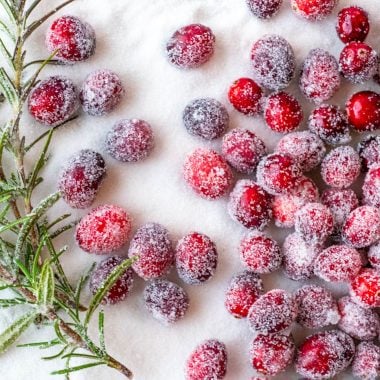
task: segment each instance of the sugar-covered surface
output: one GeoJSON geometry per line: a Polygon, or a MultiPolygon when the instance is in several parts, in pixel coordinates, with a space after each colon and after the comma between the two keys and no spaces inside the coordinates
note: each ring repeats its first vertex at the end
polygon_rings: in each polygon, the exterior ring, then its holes
{"type": "MultiPolygon", "coordinates": [[[[144,281],[136,278],[135,285],[127,301],[106,309],[106,326],[107,344],[111,353],[131,367],[137,380],[182,380],[185,361],[194,348],[205,339],[216,338],[227,344],[229,359],[226,380],[244,380],[254,376],[248,357],[249,342],[253,339],[245,320],[236,320],[224,309],[224,290],[233,274],[243,269],[236,249],[245,230],[230,218],[226,210],[227,198],[211,202],[198,197],[188,189],[181,177],[181,168],[186,155],[199,146],[220,149],[221,140],[208,144],[188,134],[182,124],[182,111],[191,100],[200,97],[213,97],[222,102],[230,112],[230,127],[249,128],[262,138],[269,149],[273,149],[281,136],[268,130],[261,118],[249,118],[235,111],[227,102],[228,87],[235,79],[245,76],[251,77],[250,49],[253,43],[264,34],[277,33],[285,37],[294,48],[298,68],[310,49],[319,47],[327,50],[337,58],[343,46],[336,35],[334,25],[338,9],[359,1],[343,0],[332,16],[319,23],[311,23],[296,17],[291,11],[287,1],[273,19],[264,22],[253,17],[243,0],[165,0],[113,1],[106,4],[103,0],[78,0],[64,12],[84,18],[96,29],[98,47],[95,55],[86,62],[72,66],[49,67],[44,75],[59,74],[71,77],[79,88],[87,74],[98,68],[108,68],[120,75],[126,90],[126,96],[114,112],[102,119],[83,115],[76,121],[56,133],[51,160],[45,173],[46,181],[40,189],[41,197],[55,190],[58,169],[71,155],[84,148],[100,150],[106,134],[116,121],[123,118],[139,118],[147,121],[153,128],[157,145],[148,159],[136,164],[119,163],[106,155],[108,174],[96,200],[96,204],[115,203],[127,209],[133,218],[133,233],[142,224],[153,221],[165,225],[175,240],[194,230],[207,234],[216,244],[219,254],[218,268],[213,278],[202,286],[187,286],[180,282],[173,271],[169,278],[187,289],[190,299],[190,307],[185,317],[175,325],[167,328],[154,320],[144,308],[143,297],[144,281]],[[179,26],[199,22],[211,27],[216,37],[215,53],[208,63],[198,69],[187,71],[180,70],[168,63],[165,51],[166,41],[179,26]]],[[[0,378],[10,380],[28,379],[33,380],[51,379],[50,371],[63,368],[64,363],[41,361],[42,352],[34,349],[18,349],[14,348],[0,358],[0,378]]],[[[76,245],[72,234],[67,234],[59,243],[71,246],[63,261],[74,281],[95,258],[81,251],[76,245]]],[[[377,2],[373,0],[361,0],[359,4],[369,12],[372,29],[366,42],[379,50],[380,17],[377,2]]],[[[94,370],[72,374],[72,380],[124,379],[119,374],[109,369],[99,367],[94,370]]],[[[372,82],[354,88],[344,80],[342,86],[331,102],[343,106],[348,96],[360,89],[380,90],[380,86],[372,82]]],[[[265,290],[282,286],[291,292],[302,284],[286,279],[281,272],[264,276],[265,290]]],[[[31,41],[29,52],[35,59],[45,56],[44,35],[47,25],[31,41]]],[[[25,336],[21,342],[49,339],[48,329],[32,329],[25,336]]],[[[25,135],[30,139],[46,130],[27,118],[25,135]]],[[[297,89],[297,80],[293,80],[289,91],[301,100],[306,116],[312,108],[297,89]]],[[[14,319],[17,310],[9,310],[0,315],[1,330],[14,319]]],[[[297,345],[310,332],[297,327],[295,333],[297,345]]],[[[295,380],[300,377],[290,370],[275,379],[295,380]]],[[[271,234],[281,241],[288,232],[271,228],[271,234]]],[[[55,215],[70,211],[63,201],[54,210],[55,215]]],[[[345,286],[333,287],[336,294],[344,295],[347,291],[345,286]]],[[[58,2],[44,1],[41,8],[47,7],[58,2]]],[[[86,211],[73,211],[74,218],[83,215],[86,211]]],[[[347,373],[337,378],[346,380],[353,378],[347,373]]],[[[9,115],[5,111],[0,117],[3,121],[9,115]]]]}

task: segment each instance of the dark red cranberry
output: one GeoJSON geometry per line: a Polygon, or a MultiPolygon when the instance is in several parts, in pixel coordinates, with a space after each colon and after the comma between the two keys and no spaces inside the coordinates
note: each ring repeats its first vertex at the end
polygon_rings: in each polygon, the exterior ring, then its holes
{"type": "Polygon", "coordinates": [[[371,134],[364,137],[359,143],[357,147],[357,150],[361,159],[362,168],[365,172],[369,167],[374,164],[380,164],[380,136],[371,134]]]}
{"type": "Polygon", "coordinates": [[[336,28],[337,33],[339,37],[343,43],[347,43],[355,41],[363,42],[369,33],[370,27],[368,15],[363,9],[357,6],[351,6],[342,9],[339,13],[336,28]]]}
{"type": "Polygon", "coordinates": [[[356,278],[351,281],[350,288],[350,294],[353,300],[360,305],[365,308],[376,308],[380,307],[380,274],[378,270],[371,268],[363,268],[356,278]]]}
{"type": "Polygon", "coordinates": [[[261,102],[263,96],[263,92],[260,86],[256,82],[249,78],[240,78],[233,82],[228,92],[228,98],[230,102],[234,107],[238,111],[246,115],[253,116],[258,115],[262,110],[261,102]]]}
{"type": "Polygon", "coordinates": [[[294,12],[298,15],[309,20],[314,21],[319,21],[331,14],[333,10],[337,3],[337,0],[291,0],[291,6],[294,12]]]}
{"type": "Polygon", "coordinates": [[[371,246],[368,252],[368,260],[371,266],[376,269],[380,271],[380,244],[378,241],[377,243],[371,246]]]}
{"type": "Polygon", "coordinates": [[[352,365],[352,372],[355,377],[362,380],[375,379],[380,376],[380,347],[371,342],[361,342],[356,348],[356,353],[352,365]]]}
{"type": "Polygon", "coordinates": [[[274,16],[279,10],[282,4],[283,0],[246,0],[248,6],[251,12],[257,17],[261,19],[268,19],[274,16]]]}
{"type": "Polygon", "coordinates": [[[371,166],[366,174],[362,188],[363,192],[363,203],[372,206],[376,207],[380,207],[380,164],[375,164],[371,166]]]}

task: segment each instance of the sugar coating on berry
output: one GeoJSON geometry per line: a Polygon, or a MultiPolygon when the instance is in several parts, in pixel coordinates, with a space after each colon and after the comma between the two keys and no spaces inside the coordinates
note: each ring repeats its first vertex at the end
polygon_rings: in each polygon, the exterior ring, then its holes
{"type": "Polygon", "coordinates": [[[363,191],[363,203],[369,205],[376,207],[380,207],[380,164],[373,164],[369,169],[365,177],[362,189],[363,191]]]}
{"type": "Polygon", "coordinates": [[[246,0],[246,2],[252,14],[261,19],[268,19],[274,16],[279,10],[283,2],[283,0],[246,0]]]}
{"type": "Polygon", "coordinates": [[[47,32],[45,41],[47,48],[50,53],[56,52],[55,58],[66,63],[72,63],[86,60],[94,54],[96,45],[96,39],[94,30],[89,24],[74,16],[66,16],[68,15],[57,18],[52,23],[47,32]]]}
{"type": "Polygon", "coordinates": [[[294,12],[298,15],[306,19],[313,21],[319,21],[325,18],[331,14],[338,1],[339,0],[291,0],[291,6],[294,12]]]}
{"type": "Polygon", "coordinates": [[[174,252],[168,231],[165,227],[157,223],[149,223],[140,227],[135,234],[130,244],[128,254],[129,258],[137,257],[137,261],[133,263],[133,268],[137,274],[145,280],[152,279],[165,275],[170,269],[174,262],[174,252]]]}
{"type": "Polygon", "coordinates": [[[168,325],[178,321],[184,317],[189,307],[189,299],[187,294],[183,288],[172,282],[160,279],[156,279],[149,283],[144,290],[144,298],[145,306],[154,318],[165,325],[168,325]]]}
{"type": "Polygon", "coordinates": [[[184,125],[189,134],[200,137],[206,140],[212,140],[219,137],[227,130],[229,121],[229,116],[225,107],[217,100],[210,98],[199,98],[201,99],[196,99],[189,103],[184,110],[182,116],[184,125]]]}
{"type": "Polygon", "coordinates": [[[339,37],[343,43],[348,43],[354,41],[364,41],[368,34],[370,29],[370,25],[367,12],[360,7],[356,6],[351,6],[342,9],[339,13],[336,26],[336,30],[339,37]]]}
{"type": "Polygon", "coordinates": [[[281,289],[273,289],[260,297],[252,306],[248,315],[248,320],[250,328],[253,332],[272,333],[276,333],[287,329],[296,319],[298,312],[298,306],[293,296],[292,296],[281,289]]]}
{"type": "Polygon", "coordinates": [[[228,211],[232,219],[241,224],[246,228],[262,230],[269,222],[272,215],[272,205],[271,207],[272,198],[263,188],[251,180],[239,180],[230,194],[230,197],[228,205],[228,211]]]}
{"type": "Polygon", "coordinates": [[[352,282],[351,280],[350,289],[350,294],[353,300],[363,307],[366,308],[376,308],[380,307],[380,275],[379,271],[373,268],[364,268],[352,282]]]}
{"type": "Polygon", "coordinates": [[[304,95],[311,101],[317,104],[319,104],[330,99],[340,87],[340,76],[338,63],[333,55],[324,50],[318,48],[310,51],[303,64],[300,79],[300,88],[304,95]]]}
{"type": "MultiPolygon", "coordinates": [[[[92,294],[95,294],[101,288],[110,275],[119,265],[123,263],[124,259],[119,256],[111,256],[98,263],[95,269],[91,274],[89,285],[92,294]]],[[[118,279],[105,295],[102,301],[103,304],[116,304],[126,299],[133,286],[134,278],[133,279],[134,271],[129,267],[118,279]]]]}
{"type": "Polygon", "coordinates": [[[361,159],[362,167],[363,170],[368,170],[369,167],[374,164],[380,164],[380,136],[372,134],[369,134],[362,139],[357,146],[357,150],[359,155],[361,159]]]}
{"type": "Polygon", "coordinates": [[[361,380],[373,380],[377,379],[380,374],[380,347],[371,342],[361,342],[356,348],[356,353],[352,365],[352,374],[357,378],[361,380]]]}
{"type": "Polygon", "coordinates": [[[191,232],[179,240],[175,252],[175,261],[177,270],[180,278],[187,284],[200,284],[206,281],[212,277],[216,269],[217,265],[218,254],[214,242],[207,236],[203,234],[195,232],[191,232]]]}
{"type": "Polygon", "coordinates": [[[115,109],[120,102],[124,94],[124,90],[120,79],[116,73],[106,69],[99,69],[89,74],[83,84],[79,95],[83,110],[88,114],[92,116],[102,116],[108,114],[115,109]]]}
{"type": "Polygon", "coordinates": [[[102,205],[95,208],[80,220],[76,228],[76,240],[80,248],[87,252],[97,254],[107,254],[120,249],[126,244],[131,228],[131,218],[127,212],[120,207],[113,205],[102,205]]]}
{"type": "Polygon", "coordinates": [[[370,265],[374,268],[380,271],[380,242],[375,243],[377,244],[372,245],[369,249],[367,254],[370,265]]]}
{"type": "Polygon", "coordinates": [[[244,114],[250,116],[254,116],[262,112],[262,102],[263,92],[260,86],[256,82],[249,78],[238,78],[230,87],[228,93],[228,99],[235,109],[244,114]]]}
{"type": "Polygon", "coordinates": [[[276,35],[265,35],[254,43],[251,52],[251,58],[254,80],[264,87],[271,90],[279,90],[288,86],[294,75],[295,67],[295,59],[294,52],[291,46],[283,37],[276,35]]]}
{"type": "Polygon", "coordinates": [[[166,44],[166,51],[169,61],[174,65],[180,68],[187,69],[195,68],[200,66],[208,61],[214,53],[215,37],[210,28],[201,24],[191,24],[180,28],[174,33],[166,44]]]}
{"type": "Polygon", "coordinates": [[[236,128],[224,135],[222,143],[222,153],[227,162],[235,169],[240,172],[246,174],[250,174],[255,170],[258,163],[266,153],[266,147],[263,141],[248,129],[238,129],[236,128]]]}
{"type": "Polygon", "coordinates": [[[221,380],[225,377],[227,370],[227,353],[226,346],[221,342],[215,339],[211,339],[203,342],[197,346],[186,361],[185,372],[185,376],[186,380],[204,380],[208,379],[217,380],[221,380]]]}
{"type": "Polygon", "coordinates": [[[58,188],[65,202],[74,208],[85,208],[90,206],[93,202],[100,186],[106,174],[106,166],[103,157],[98,153],[94,151],[86,149],[80,151],[69,159],[62,168],[58,180],[58,188]]]}

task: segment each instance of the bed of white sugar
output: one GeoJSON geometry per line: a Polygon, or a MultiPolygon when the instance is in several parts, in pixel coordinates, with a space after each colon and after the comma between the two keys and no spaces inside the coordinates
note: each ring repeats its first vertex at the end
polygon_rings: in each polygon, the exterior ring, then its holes
{"type": "MultiPolygon", "coordinates": [[[[79,16],[94,26],[97,36],[97,52],[89,61],[72,66],[49,67],[43,75],[58,73],[70,77],[79,86],[89,72],[98,68],[109,68],[118,73],[122,79],[127,93],[118,109],[107,117],[98,118],[83,115],[77,120],[55,134],[51,157],[39,195],[43,196],[55,190],[58,171],[62,162],[80,149],[91,148],[103,153],[102,146],[106,133],[116,121],[122,118],[141,118],[149,122],[154,130],[157,145],[153,153],[146,161],[134,164],[119,163],[107,156],[108,175],[94,204],[114,203],[126,208],[134,218],[133,229],[149,221],[160,222],[168,228],[174,241],[193,230],[205,233],[215,241],[220,255],[217,272],[213,279],[202,286],[185,286],[191,300],[191,306],[185,318],[171,327],[164,326],[152,318],[144,308],[142,296],[145,281],[137,279],[132,293],[128,300],[119,305],[106,308],[106,327],[107,345],[111,353],[134,371],[136,380],[180,380],[184,378],[183,367],[187,356],[198,343],[207,338],[218,338],[227,345],[229,358],[227,380],[247,380],[255,374],[249,363],[247,352],[252,335],[245,320],[236,320],[227,313],[224,307],[224,290],[231,276],[242,268],[237,253],[237,244],[246,230],[232,221],[226,210],[227,199],[208,201],[200,198],[187,189],[181,176],[181,167],[185,156],[196,147],[209,145],[220,151],[220,139],[214,143],[206,143],[190,136],[182,125],[181,114],[187,103],[197,97],[214,97],[226,105],[230,114],[230,127],[249,128],[264,140],[270,150],[274,147],[280,136],[268,130],[260,117],[250,118],[236,112],[226,99],[227,89],[233,80],[243,76],[250,76],[250,49],[253,42],[266,33],[277,33],[286,38],[295,50],[298,68],[310,49],[321,47],[338,57],[342,45],[333,28],[337,9],[332,16],[322,22],[314,23],[299,19],[292,13],[286,0],[278,15],[269,21],[260,21],[250,14],[243,0],[78,0],[63,12],[79,16]],[[177,69],[167,62],[165,54],[165,42],[177,28],[190,23],[202,23],[212,28],[216,38],[216,51],[211,60],[199,69],[185,71],[177,69]]],[[[40,361],[40,357],[44,352],[34,349],[12,349],[0,358],[0,378],[6,380],[34,380],[51,379],[50,371],[63,368],[64,363],[40,361]]],[[[64,264],[74,281],[93,260],[100,259],[81,251],[76,245],[72,234],[68,233],[59,243],[71,246],[64,259],[64,264]]],[[[375,48],[380,49],[380,14],[378,0],[341,0],[339,8],[351,4],[361,5],[370,13],[372,28],[367,41],[375,48]]],[[[120,380],[122,376],[108,368],[97,368],[72,375],[72,379],[101,380],[120,380]]],[[[292,291],[303,284],[284,279],[282,272],[263,277],[266,290],[280,286],[292,291]]],[[[355,88],[343,81],[340,91],[330,102],[343,105],[349,95],[360,88],[380,90],[373,82],[355,88]]],[[[45,26],[31,39],[29,52],[32,57],[39,58],[46,55],[44,40],[45,26]]],[[[34,341],[49,337],[49,329],[31,328],[23,338],[23,342],[34,341]]],[[[44,127],[27,118],[25,132],[29,139],[43,132],[44,127]]],[[[312,109],[312,105],[303,98],[294,79],[289,90],[301,100],[306,114],[312,109]]],[[[12,320],[17,309],[0,313],[0,331],[12,320]]],[[[270,232],[281,241],[289,231],[270,228],[270,232]]],[[[292,370],[275,378],[290,380],[299,378],[292,370]]],[[[53,211],[58,215],[70,210],[62,201],[53,211]]],[[[298,342],[309,332],[296,327],[294,331],[298,342]]],[[[48,7],[59,3],[55,1],[42,1],[41,12],[48,7]]],[[[176,282],[181,283],[173,270],[169,277],[176,282]]],[[[337,294],[345,294],[346,287],[336,288],[337,294]]],[[[87,211],[73,211],[74,218],[82,215],[87,211]]],[[[351,379],[350,374],[344,374],[338,379],[351,379]]]]}

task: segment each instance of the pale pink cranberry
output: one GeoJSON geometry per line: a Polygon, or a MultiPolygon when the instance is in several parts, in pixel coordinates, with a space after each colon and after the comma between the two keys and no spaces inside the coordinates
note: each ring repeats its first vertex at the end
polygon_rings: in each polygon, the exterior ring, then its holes
{"type": "Polygon", "coordinates": [[[371,246],[368,252],[368,260],[371,266],[376,269],[380,271],[380,244],[379,242],[371,246]]]}
{"type": "Polygon", "coordinates": [[[371,166],[366,174],[362,188],[363,192],[363,203],[372,206],[380,208],[380,164],[375,164],[371,166]]]}
{"type": "Polygon", "coordinates": [[[368,34],[370,29],[370,25],[367,12],[361,8],[357,6],[351,6],[342,9],[339,13],[337,22],[336,26],[336,30],[339,37],[343,43],[348,43],[354,41],[364,41],[368,34]]]}
{"type": "Polygon", "coordinates": [[[361,342],[356,348],[356,353],[352,365],[352,372],[355,377],[361,380],[369,380],[378,378],[380,375],[380,347],[371,342],[361,342]]]}
{"type": "Polygon", "coordinates": [[[256,82],[249,78],[238,78],[230,87],[228,93],[228,99],[235,109],[244,114],[250,116],[255,116],[261,113],[262,109],[262,104],[263,92],[260,86],[256,82]]]}
{"type": "Polygon", "coordinates": [[[274,16],[279,10],[283,2],[283,0],[246,0],[246,2],[252,14],[261,19],[268,19],[274,16]]]}
{"type": "Polygon", "coordinates": [[[357,147],[357,150],[361,159],[362,168],[365,172],[369,167],[374,164],[380,164],[380,136],[371,134],[364,137],[359,143],[357,147]]]}
{"type": "Polygon", "coordinates": [[[365,268],[351,281],[350,288],[350,294],[353,300],[360,305],[365,308],[376,308],[380,307],[380,274],[378,270],[371,268],[365,268]]]}
{"type": "Polygon", "coordinates": [[[291,6],[294,12],[298,15],[308,20],[315,21],[319,21],[331,14],[333,10],[337,3],[337,0],[291,0],[291,6]]]}

